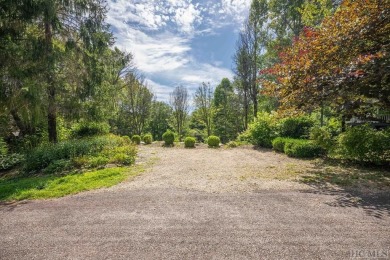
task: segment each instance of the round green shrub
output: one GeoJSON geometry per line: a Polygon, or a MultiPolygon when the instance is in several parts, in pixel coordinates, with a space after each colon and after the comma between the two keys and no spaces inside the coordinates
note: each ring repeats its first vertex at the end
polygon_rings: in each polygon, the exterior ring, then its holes
{"type": "Polygon", "coordinates": [[[210,147],[219,147],[220,142],[220,138],[216,136],[209,136],[207,140],[209,148],[210,147]]]}
{"type": "Polygon", "coordinates": [[[290,139],[285,142],[284,149],[284,151],[287,155],[291,157],[302,158],[313,158],[321,156],[323,153],[323,149],[319,146],[308,140],[298,139],[290,139]]]}
{"type": "Polygon", "coordinates": [[[184,141],[185,147],[188,148],[193,148],[195,147],[196,139],[193,137],[186,137],[184,141]]]}
{"type": "Polygon", "coordinates": [[[250,140],[254,146],[255,145],[262,147],[271,148],[272,148],[272,141],[276,136],[275,131],[272,125],[271,124],[270,120],[264,119],[258,119],[258,120],[249,126],[250,140]]]}
{"type": "Polygon", "coordinates": [[[338,142],[338,146],[337,153],[341,158],[360,162],[366,162],[379,164],[390,163],[390,128],[383,130],[379,131],[374,129],[367,125],[350,127],[347,131],[339,135],[338,142]]]}
{"type": "Polygon", "coordinates": [[[145,136],[144,134],[143,140],[145,144],[151,144],[153,140],[153,138],[151,134],[146,134],[145,136]]]}
{"type": "Polygon", "coordinates": [[[313,125],[313,121],[310,118],[303,116],[299,117],[296,117],[286,118],[282,120],[281,121],[278,125],[278,129],[279,135],[283,137],[298,138],[307,138],[309,137],[310,129],[313,125]]]}
{"type": "Polygon", "coordinates": [[[167,146],[172,146],[173,144],[175,139],[175,135],[174,134],[171,130],[167,130],[163,135],[162,137],[164,142],[164,145],[167,146]]]}
{"type": "Polygon", "coordinates": [[[139,145],[141,142],[141,137],[138,135],[133,135],[131,139],[133,143],[139,145]]]}

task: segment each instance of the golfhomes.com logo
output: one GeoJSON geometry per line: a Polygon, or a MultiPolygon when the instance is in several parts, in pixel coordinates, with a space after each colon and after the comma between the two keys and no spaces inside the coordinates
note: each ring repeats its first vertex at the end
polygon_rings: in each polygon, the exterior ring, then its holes
{"type": "Polygon", "coordinates": [[[352,249],[354,250],[350,250],[350,258],[353,259],[390,259],[390,254],[389,250],[385,249],[352,249]]]}

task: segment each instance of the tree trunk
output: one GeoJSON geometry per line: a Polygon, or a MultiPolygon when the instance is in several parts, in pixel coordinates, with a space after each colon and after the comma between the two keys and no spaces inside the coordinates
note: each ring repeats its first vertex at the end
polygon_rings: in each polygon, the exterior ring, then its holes
{"type": "Polygon", "coordinates": [[[55,99],[56,95],[56,90],[55,86],[53,69],[54,69],[53,55],[52,36],[52,30],[51,25],[49,19],[46,19],[45,24],[45,41],[46,45],[47,73],[46,78],[47,76],[47,83],[48,105],[48,112],[47,116],[48,122],[48,129],[49,141],[53,143],[57,143],[57,127],[56,120],[57,116],[56,101],[55,99]]]}

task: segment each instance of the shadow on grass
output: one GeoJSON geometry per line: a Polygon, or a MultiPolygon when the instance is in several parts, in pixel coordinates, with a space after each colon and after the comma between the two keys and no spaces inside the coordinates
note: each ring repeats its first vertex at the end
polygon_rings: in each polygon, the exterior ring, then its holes
{"type": "Polygon", "coordinates": [[[361,166],[350,164],[341,163],[337,161],[327,160],[323,160],[314,162],[314,167],[310,169],[302,176],[300,181],[312,187],[314,189],[305,192],[335,196],[335,200],[326,204],[335,207],[350,207],[361,208],[369,215],[378,218],[382,218],[386,216],[390,216],[390,171],[384,168],[361,166]]]}

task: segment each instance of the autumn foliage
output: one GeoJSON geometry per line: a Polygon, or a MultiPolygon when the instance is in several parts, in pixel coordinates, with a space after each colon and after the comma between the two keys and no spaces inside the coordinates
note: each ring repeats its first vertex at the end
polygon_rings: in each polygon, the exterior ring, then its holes
{"type": "Polygon", "coordinates": [[[345,113],[354,112],[360,112],[366,108],[377,105],[390,108],[390,65],[389,61],[390,43],[390,0],[348,0],[343,2],[333,15],[325,19],[319,28],[304,28],[300,35],[294,39],[293,44],[279,53],[280,62],[270,68],[260,71],[261,83],[265,94],[278,97],[281,105],[280,110],[286,113],[293,111],[307,111],[325,104],[333,107],[345,113]]]}

